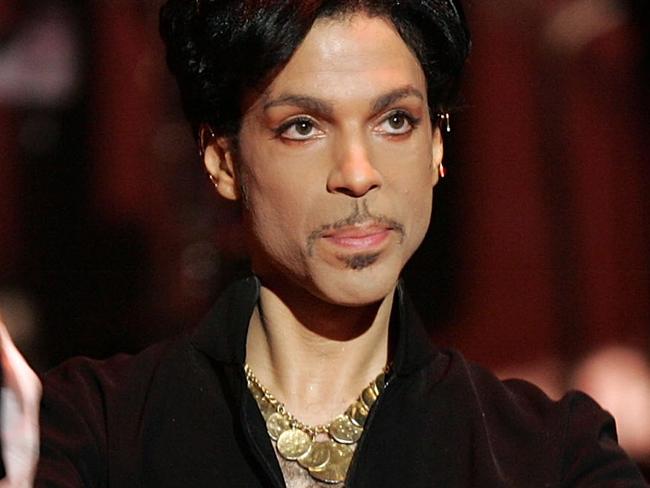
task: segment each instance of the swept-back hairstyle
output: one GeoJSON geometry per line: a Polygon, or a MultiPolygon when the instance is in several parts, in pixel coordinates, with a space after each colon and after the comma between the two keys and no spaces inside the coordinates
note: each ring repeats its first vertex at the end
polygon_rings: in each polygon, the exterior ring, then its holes
{"type": "Polygon", "coordinates": [[[392,22],[405,42],[419,59],[427,80],[429,105],[432,116],[454,102],[461,70],[470,48],[470,36],[459,0],[168,0],[161,10],[160,31],[167,48],[167,62],[178,83],[186,116],[195,130],[202,123],[208,123],[217,134],[234,135],[239,131],[242,114],[242,98],[250,89],[262,89],[272,76],[285,65],[317,19],[340,16],[355,12],[384,17],[392,22]]]}

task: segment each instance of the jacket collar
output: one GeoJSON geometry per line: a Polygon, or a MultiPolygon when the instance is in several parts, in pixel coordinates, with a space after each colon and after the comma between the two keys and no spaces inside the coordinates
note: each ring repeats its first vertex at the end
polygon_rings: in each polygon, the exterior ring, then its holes
{"type": "MultiPolygon", "coordinates": [[[[233,283],[225,291],[191,338],[194,347],[217,362],[231,364],[243,365],[245,361],[246,340],[249,322],[260,295],[260,283],[258,277],[250,276],[233,283]]],[[[431,346],[431,340],[425,331],[413,305],[400,282],[397,289],[391,316],[391,329],[396,331],[397,341],[393,363],[393,370],[398,375],[408,375],[431,361],[438,351],[431,346]]]]}

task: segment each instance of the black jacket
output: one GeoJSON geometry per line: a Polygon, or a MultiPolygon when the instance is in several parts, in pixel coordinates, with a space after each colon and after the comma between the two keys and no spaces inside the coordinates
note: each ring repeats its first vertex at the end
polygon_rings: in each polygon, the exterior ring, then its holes
{"type": "MultiPolygon", "coordinates": [[[[261,416],[245,382],[243,368],[248,322],[259,295],[259,282],[253,277],[231,285],[202,326],[191,336],[156,345],[135,356],[122,355],[103,362],[74,358],[45,377],[41,419],[42,443],[36,486],[77,487],[284,487],[284,482],[261,416]]],[[[348,474],[347,487],[574,487],[578,486],[629,487],[646,486],[635,466],[617,444],[613,419],[585,394],[573,393],[554,403],[535,387],[518,379],[502,382],[480,367],[467,363],[459,353],[434,349],[402,293],[398,291],[392,319],[398,331],[392,379],[371,412],[348,474]]]]}

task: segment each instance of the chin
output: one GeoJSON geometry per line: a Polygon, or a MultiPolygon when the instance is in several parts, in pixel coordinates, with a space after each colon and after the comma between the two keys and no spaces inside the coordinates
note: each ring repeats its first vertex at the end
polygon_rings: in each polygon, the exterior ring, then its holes
{"type": "Polygon", "coordinates": [[[363,269],[356,269],[334,270],[321,273],[313,273],[312,278],[312,294],[326,302],[336,305],[350,307],[361,307],[376,303],[381,301],[394,291],[401,268],[387,269],[383,266],[370,266],[363,269]]]}

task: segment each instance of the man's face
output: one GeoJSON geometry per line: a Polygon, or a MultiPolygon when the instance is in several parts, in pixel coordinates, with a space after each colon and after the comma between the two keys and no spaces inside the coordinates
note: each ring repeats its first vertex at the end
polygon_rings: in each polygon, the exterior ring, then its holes
{"type": "Polygon", "coordinates": [[[379,301],[392,291],[402,269],[421,242],[429,224],[433,187],[436,183],[442,148],[439,131],[432,129],[426,96],[426,80],[418,60],[403,41],[391,23],[381,18],[359,14],[341,19],[318,20],[289,62],[272,81],[263,94],[255,98],[244,116],[239,136],[238,173],[246,195],[246,225],[252,238],[251,249],[253,268],[265,284],[304,290],[330,303],[352,306],[365,305],[379,301]]]}

